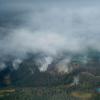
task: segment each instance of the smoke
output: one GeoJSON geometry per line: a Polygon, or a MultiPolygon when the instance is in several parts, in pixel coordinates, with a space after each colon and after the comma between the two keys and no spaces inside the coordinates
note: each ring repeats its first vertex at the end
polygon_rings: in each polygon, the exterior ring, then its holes
{"type": "Polygon", "coordinates": [[[72,85],[78,85],[80,80],[79,81],[79,76],[74,76],[73,83],[70,85],[74,86],[72,85]]]}
{"type": "Polygon", "coordinates": [[[70,58],[66,58],[62,60],[57,63],[56,66],[55,66],[59,73],[61,72],[62,73],[70,73],[72,70],[71,66],[69,69],[69,64],[71,60],[70,58]]]}
{"type": "MultiPolygon", "coordinates": [[[[6,2],[6,4],[2,3],[3,6],[1,6],[0,15],[1,15],[0,20],[1,24],[0,25],[0,58],[2,59],[7,56],[12,56],[16,58],[17,59],[22,59],[22,60],[28,57],[28,53],[36,54],[38,53],[42,53],[48,56],[47,57],[42,58],[46,60],[39,60],[38,58],[37,62],[39,62],[41,66],[39,67],[40,71],[46,71],[48,67],[53,61],[54,59],[64,52],[74,54],[81,53],[85,53],[90,48],[100,51],[100,46],[99,42],[100,38],[99,32],[100,34],[100,27],[99,29],[100,23],[100,14],[99,9],[100,7],[96,5],[93,6],[93,2],[91,7],[91,5],[86,6],[84,5],[77,7],[80,3],[78,2],[74,5],[65,1],[60,3],[55,1],[56,2],[36,2],[32,3],[28,2],[28,3],[22,1],[20,5],[17,5],[20,3],[10,3],[6,2]],[[7,15],[8,17],[5,16],[7,15]]],[[[67,72],[68,71],[68,67],[66,67],[70,60],[63,59],[65,60],[60,62],[57,64],[59,71],[63,71],[67,72]]],[[[16,60],[13,64],[13,65],[15,69],[17,63],[16,60]]],[[[17,64],[21,63],[19,60],[17,64]]],[[[0,66],[1,70],[3,66],[0,66]]]]}
{"type": "Polygon", "coordinates": [[[19,66],[22,62],[23,61],[19,59],[15,59],[13,62],[13,67],[16,71],[19,67],[19,66]]]}
{"type": "Polygon", "coordinates": [[[6,68],[6,67],[5,63],[1,62],[0,63],[0,71],[1,71],[6,68]]]}
{"type": "Polygon", "coordinates": [[[45,57],[43,62],[42,60],[41,62],[41,58],[40,61],[39,59],[37,63],[40,63],[39,70],[43,72],[46,71],[47,71],[48,66],[52,63],[53,59],[50,57],[45,57]]]}

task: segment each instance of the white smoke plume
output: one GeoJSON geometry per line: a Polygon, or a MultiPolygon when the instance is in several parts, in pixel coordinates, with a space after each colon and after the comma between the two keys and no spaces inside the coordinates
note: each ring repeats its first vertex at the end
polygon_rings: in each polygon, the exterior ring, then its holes
{"type": "Polygon", "coordinates": [[[0,63],[0,71],[1,71],[6,68],[6,67],[5,63],[1,62],[0,63]]]}
{"type": "MultiPolygon", "coordinates": [[[[62,1],[64,2],[58,2],[55,0],[55,2],[52,1],[52,3],[48,1],[49,2],[35,2],[37,1],[30,3],[29,1],[28,3],[21,1],[21,4],[19,1],[14,3],[14,2],[10,3],[8,2],[5,4],[2,2],[0,13],[2,16],[9,15],[8,20],[7,18],[8,23],[5,21],[7,17],[3,18],[4,22],[2,23],[6,24],[6,26],[0,25],[0,30],[3,29],[0,34],[0,58],[4,57],[7,55],[13,56],[19,59],[23,59],[27,58],[27,54],[29,53],[33,53],[33,54],[41,52],[49,56],[45,58],[45,60],[41,65],[40,70],[43,71],[47,70],[48,65],[52,63],[52,60],[60,54],[64,52],[77,53],[84,53],[89,49],[87,48],[92,48],[96,50],[100,51],[100,43],[99,45],[100,37],[100,27],[99,29],[100,23],[100,15],[99,8],[98,4],[93,5],[93,2],[91,2],[92,6],[90,5],[85,6],[85,4],[81,6],[78,7],[76,6],[81,4],[77,1],[77,3],[73,4],[74,0],[73,2],[68,2],[62,1]],[[17,19],[19,22],[17,27],[16,23],[17,24],[17,19]],[[10,17],[9,13],[10,14],[12,15],[10,17]],[[13,9],[15,6],[15,10],[13,9]],[[19,10],[22,9],[21,11],[19,10]]],[[[63,71],[68,71],[67,67],[66,67],[69,60],[68,61],[64,61],[63,65],[62,62],[58,64],[58,67],[60,71],[65,70],[63,71]]],[[[13,65],[16,66],[16,60],[13,65]]],[[[2,20],[1,18],[0,21],[2,20]]]]}
{"type": "Polygon", "coordinates": [[[70,58],[65,58],[65,59],[56,64],[56,66],[55,66],[59,73],[61,72],[62,73],[69,73],[73,70],[72,69],[70,66],[69,68],[69,64],[71,60],[70,58]]]}
{"type": "MultiPolygon", "coordinates": [[[[50,57],[45,57],[44,62],[42,61],[40,61],[40,65],[39,70],[43,72],[46,71],[47,71],[48,66],[52,63],[53,59],[50,57]]],[[[38,63],[39,63],[39,62],[38,61],[38,63]]]]}
{"type": "Polygon", "coordinates": [[[79,81],[79,76],[74,76],[73,83],[70,85],[74,86],[72,85],[78,85],[80,80],[79,81]]]}
{"type": "Polygon", "coordinates": [[[13,62],[13,67],[16,71],[19,67],[19,66],[22,62],[23,61],[19,59],[15,59],[13,62]]]}

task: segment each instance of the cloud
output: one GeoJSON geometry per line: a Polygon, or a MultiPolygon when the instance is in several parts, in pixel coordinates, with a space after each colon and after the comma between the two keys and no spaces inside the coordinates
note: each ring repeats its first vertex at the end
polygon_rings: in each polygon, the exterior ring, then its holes
{"type": "Polygon", "coordinates": [[[7,55],[13,56],[18,58],[22,58],[22,59],[26,58],[28,53],[33,53],[33,54],[41,52],[49,56],[50,57],[49,61],[50,60],[50,62],[46,59],[46,63],[45,67],[41,67],[40,66],[41,70],[46,70],[48,64],[53,61],[51,61],[50,59],[57,56],[61,53],[66,52],[74,53],[74,54],[78,53],[82,53],[87,52],[88,48],[92,48],[97,50],[100,51],[100,46],[99,42],[100,38],[100,27],[99,29],[100,23],[100,17],[99,6],[86,6],[82,6],[78,7],[75,5],[66,6],[63,1],[61,4],[56,2],[52,5],[46,2],[47,3],[43,2],[41,3],[39,2],[34,3],[36,4],[32,3],[31,4],[21,3],[18,9],[18,4],[12,3],[8,3],[4,4],[4,8],[2,5],[0,12],[0,13],[3,17],[0,20],[1,24],[0,25],[0,32],[1,30],[0,37],[0,46],[1,58],[6,56],[7,55]],[[11,14],[11,16],[7,17],[5,16],[8,15],[11,14]],[[15,5],[15,9],[13,9],[14,7],[15,5]],[[22,9],[21,11],[19,10],[22,9]]]}

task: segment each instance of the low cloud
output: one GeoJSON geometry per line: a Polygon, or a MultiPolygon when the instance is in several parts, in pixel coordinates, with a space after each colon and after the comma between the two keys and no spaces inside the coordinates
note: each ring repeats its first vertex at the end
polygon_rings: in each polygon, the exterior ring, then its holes
{"type": "MultiPolygon", "coordinates": [[[[0,54],[1,52],[0,58],[5,57],[8,55],[21,59],[27,58],[27,54],[30,53],[40,53],[40,52],[48,56],[50,58],[45,58],[46,63],[41,66],[43,67],[40,67],[40,70],[46,70],[48,65],[52,62],[52,60],[60,54],[64,52],[69,52],[73,54],[80,53],[84,53],[90,48],[100,51],[100,46],[99,42],[100,38],[99,32],[100,34],[100,27],[99,29],[100,23],[100,17],[99,6],[83,6],[78,8],[77,6],[67,6],[63,5],[63,1],[61,5],[59,3],[55,3],[51,6],[47,5],[50,3],[42,3],[40,4],[36,2],[36,6],[34,3],[33,5],[29,3],[27,6],[27,4],[23,4],[22,8],[24,8],[20,11],[16,9],[15,10],[16,14],[13,14],[14,10],[10,10],[14,8],[14,4],[16,8],[18,8],[18,5],[13,3],[13,4],[8,4],[4,5],[7,6],[8,10],[7,9],[2,7],[2,10],[5,12],[0,13],[3,17],[7,13],[9,16],[9,13],[13,15],[8,17],[6,23],[6,17],[3,18],[3,22],[1,23],[4,23],[0,25],[0,29],[1,31],[0,36],[3,38],[0,38],[0,54]],[[17,21],[20,21],[16,24],[16,23],[17,21]],[[11,5],[11,7],[8,6],[11,5]]],[[[2,19],[0,19],[1,22],[2,20],[2,19]]]]}

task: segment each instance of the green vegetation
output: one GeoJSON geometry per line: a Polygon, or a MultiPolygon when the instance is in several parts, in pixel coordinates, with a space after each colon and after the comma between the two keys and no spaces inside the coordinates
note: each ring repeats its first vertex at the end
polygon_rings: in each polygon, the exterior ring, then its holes
{"type": "Polygon", "coordinates": [[[11,89],[7,90],[9,89],[0,90],[0,94],[1,92],[3,96],[0,97],[0,100],[100,100],[96,98],[100,98],[100,96],[98,94],[86,89],[84,90],[81,88],[77,86],[71,87],[69,87],[65,85],[59,85],[61,86],[51,87],[39,87],[35,88],[29,87],[25,88],[24,86],[24,88],[20,88],[16,87],[15,89],[11,89]]]}
{"type": "MultiPolygon", "coordinates": [[[[68,74],[60,74],[59,72],[59,74],[55,72],[55,74],[51,74],[51,73],[47,71],[45,72],[40,72],[38,68],[35,64],[34,60],[26,60],[21,63],[19,67],[16,71],[10,72],[9,77],[5,77],[2,83],[6,83],[6,87],[7,86],[10,86],[14,88],[5,88],[0,90],[0,100],[100,100],[100,94],[96,91],[94,90],[100,86],[100,67],[97,66],[100,66],[100,61],[98,60],[97,60],[100,55],[97,56],[98,53],[92,53],[88,54],[88,62],[83,63],[82,61],[85,59],[83,56],[77,55],[72,58],[72,62],[68,65],[73,67],[74,70],[68,74]],[[11,79],[12,82],[11,83],[7,80],[11,79]],[[74,77],[78,77],[76,81],[74,77]],[[8,84],[7,83],[10,83],[10,85],[8,84]],[[80,81],[77,81],[78,80],[80,81]]],[[[5,73],[5,71],[1,73],[1,74],[5,73]]],[[[51,71],[50,69],[49,71],[51,71]]]]}

